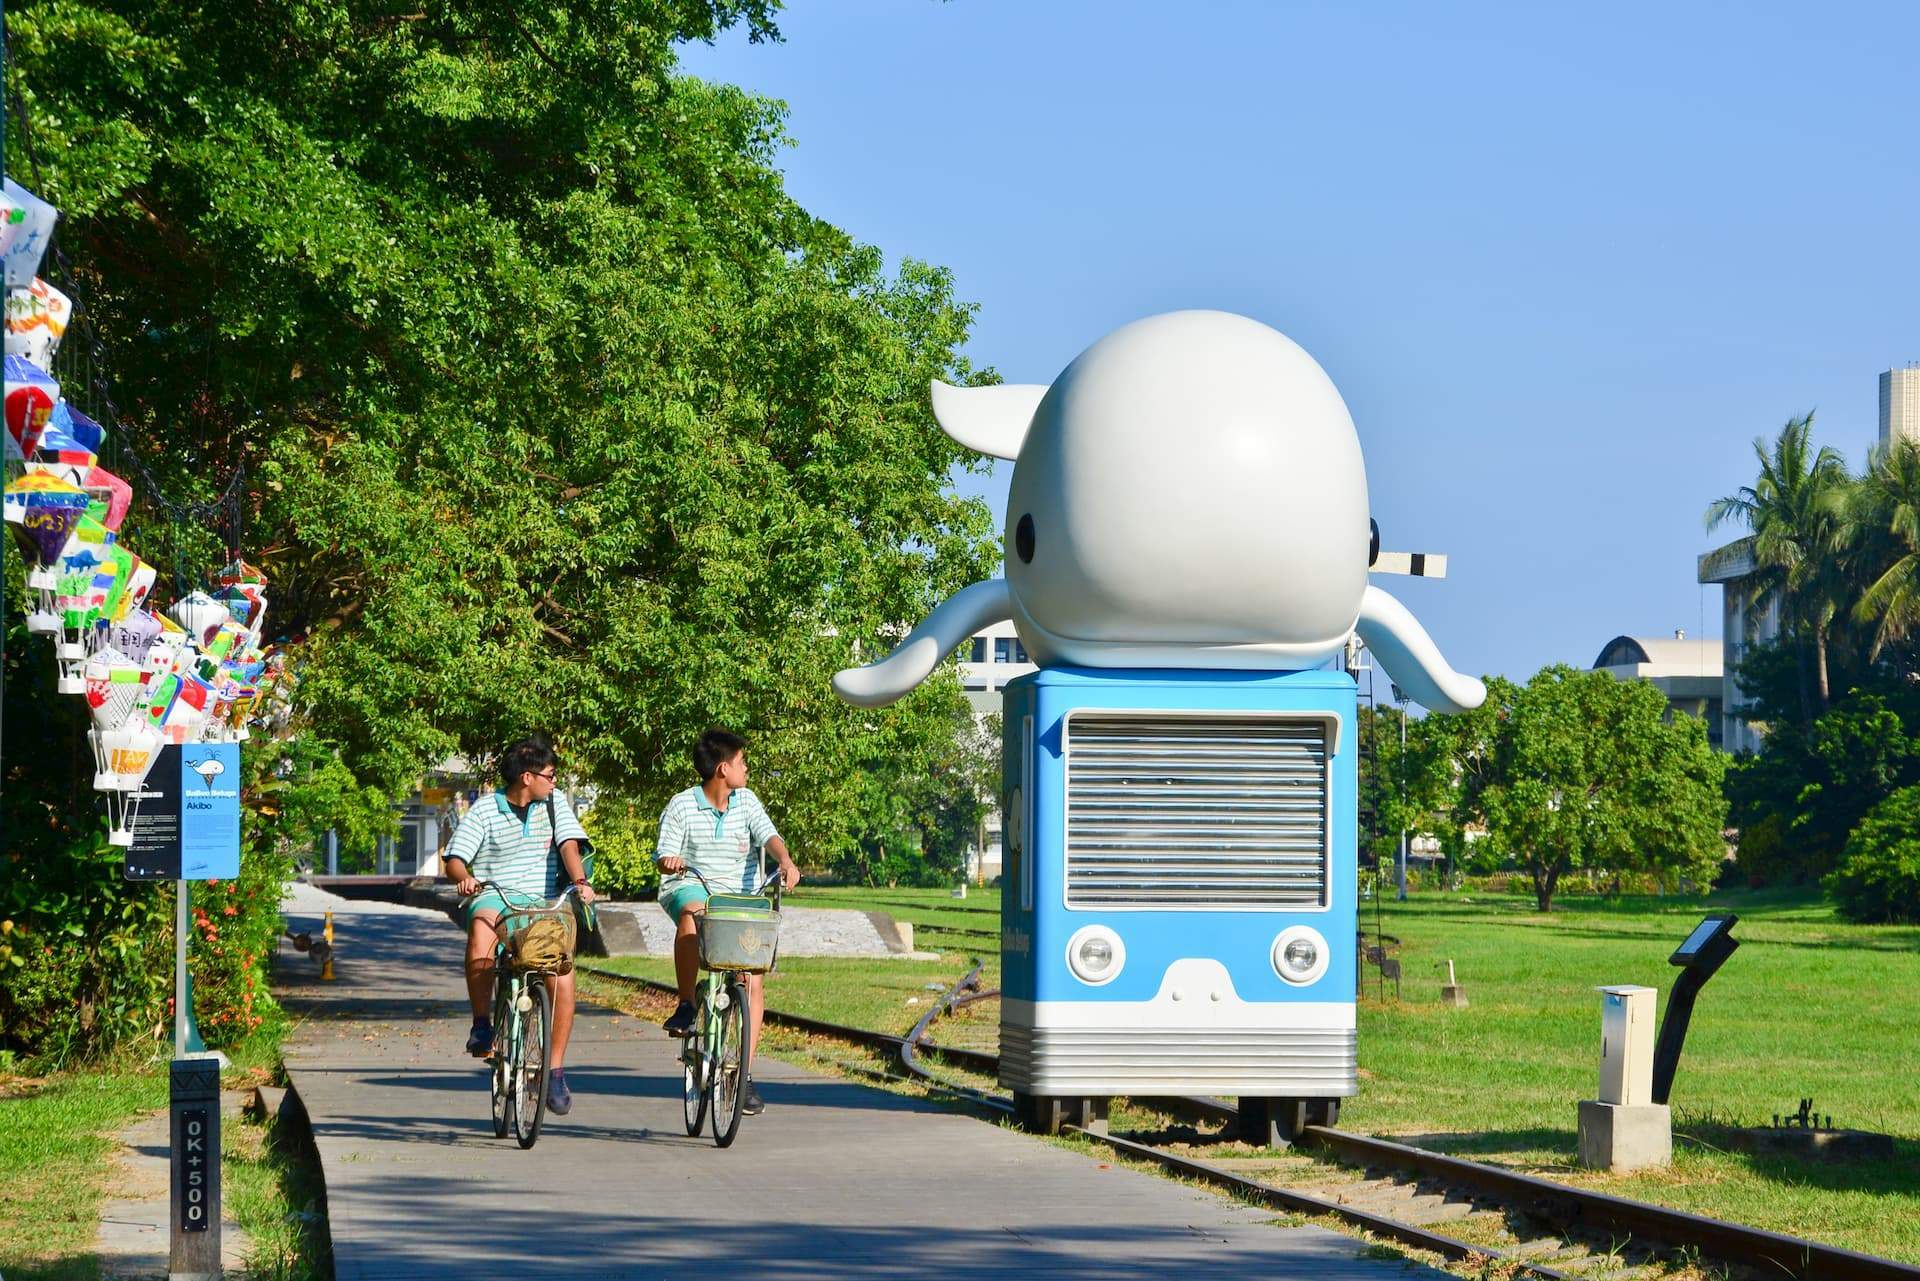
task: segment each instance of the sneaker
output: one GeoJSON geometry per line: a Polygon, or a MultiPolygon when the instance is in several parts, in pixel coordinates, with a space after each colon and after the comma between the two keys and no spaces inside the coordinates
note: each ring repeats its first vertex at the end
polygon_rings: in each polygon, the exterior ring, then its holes
{"type": "Polygon", "coordinates": [[[566,1083],[563,1070],[553,1069],[549,1075],[547,1105],[548,1111],[557,1116],[564,1116],[570,1111],[572,1102],[571,1094],[566,1083]]]}
{"type": "Polygon", "coordinates": [[[664,1029],[669,1036],[675,1038],[685,1038],[691,1035],[694,1021],[694,1009],[691,1002],[681,1001],[674,1012],[663,1024],[664,1029]]]}
{"type": "Polygon", "coordinates": [[[742,1103],[742,1114],[746,1116],[753,1116],[761,1114],[765,1109],[765,1104],[750,1076],[744,1084],[742,1103]]]}
{"type": "Polygon", "coordinates": [[[469,1055],[479,1058],[486,1058],[492,1053],[494,1034],[490,1019],[475,1019],[466,1044],[466,1050],[469,1055]]]}

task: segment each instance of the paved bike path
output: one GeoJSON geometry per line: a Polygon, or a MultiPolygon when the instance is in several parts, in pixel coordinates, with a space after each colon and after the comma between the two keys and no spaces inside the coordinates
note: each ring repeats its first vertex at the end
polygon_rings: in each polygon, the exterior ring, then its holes
{"type": "MultiPolygon", "coordinates": [[[[751,1275],[768,1278],[931,1277],[1314,1278],[1342,1281],[1439,1274],[1359,1257],[1357,1241],[1321,1229],[1270,1227],[1271,1215],[922,1102],[764,1059],[755,1072],[768,1105],[727,1151],[683,1134],[675,1045],[654,1024],[582,1003],[567,1068],[576,1103],[569,1117],[550,1119],[532,1151],[492,1136],[485,1069],[461,1052],[468,1018],[460,981],[458,933],[442,916],[340,902],[335,908],[335,982],[322,983],[308,957],[282,953],[275,986],[300,1023],[285,1046],[290,1079],[311,1120],[325,1176],[337,1281],[458,1278],[523,1281],[751,1275]]],[[[294,930],[319,927],[306,900],[288,912],[294,930]]]]}

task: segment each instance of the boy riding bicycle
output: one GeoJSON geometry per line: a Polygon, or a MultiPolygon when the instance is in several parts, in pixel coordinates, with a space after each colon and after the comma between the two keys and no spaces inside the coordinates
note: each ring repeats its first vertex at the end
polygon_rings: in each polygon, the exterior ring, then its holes
{"type": "MultiPolygon", "coordinates": [[[[465,973],[474,1018],[466,1052],[482,1059],[492,1052],[495,1033],[489,1018],[499,920],[508,905],[497,891],[481,892],[483,880],[490,880],[515,895],[516,905],[530,897],[548,900],[570,884],[583,905],[595,901],[582,862],[591,845],[566,795],[556,789],[556,757],[544,740],[528,738],[509,747],[500,760],[501,788],[475,802],[461,821],[448,846],[444,861],[445,874],[468,901],[464,908],[468,933],[465,973]]],[[[562,1068],[575,1008],[575,980],[570,973],[552,977],[553,1019],[547,1108],[556,1115],[566,1115],[572,1103],[562,1068]]]]}
{"type": "MultiPolygon", "coordinates": [[[[693,999],[699,972],[699,948],[695,919],[706,909],[707,891],[685,868],[694,867],[717,892],[753,892],[759,887],[762,849],[776,858],[788,891],[798,884],[801,875],[759,799],[746,786],[745,739],[717,727],[704,732],[692,747],[692,760],[701,783],[673,796],[662,813],[655,860],[664,873],[658,899],[676,926],[674,950],[679,1005],[663,1026],[670,1036],[682,1039],[691,1033],[694,1017],[693,999]]],[[[748,975],[749,1004],[748,1061],[758,1040],[764,1009],[762,975],[748,975]]],[[[750,1076],[743,1089],[742,1112],[757,1116],[765,1107],[750,1076]]]]}

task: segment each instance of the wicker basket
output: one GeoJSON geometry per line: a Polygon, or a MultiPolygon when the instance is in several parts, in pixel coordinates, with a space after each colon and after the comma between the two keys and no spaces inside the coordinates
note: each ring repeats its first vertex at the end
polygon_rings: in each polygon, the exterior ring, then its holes
{"type": "Polygon", "coordinates": [[[705,912],[695,919],[702,964],[708,969],[733,971],[764,972],[772,967],[779,937],[780,913],[769,906],[766,899],[750,896],[716,896],[710,898],[705,912]]]}
{"type": "Polygon", "coordinates": [[[570,905],[556,909],[513,908],[503,914],[499,926],[500,936],[512,965],[518,971],[537,970],[545,973],[565,974],[571,971],[577,941],[575,917],[570,905]],[[522,957],[522,947],[529,929],[538,921],[556,921],[564,933],[563,951],[560,960],[542,964],[532,964],[522,957]]]}

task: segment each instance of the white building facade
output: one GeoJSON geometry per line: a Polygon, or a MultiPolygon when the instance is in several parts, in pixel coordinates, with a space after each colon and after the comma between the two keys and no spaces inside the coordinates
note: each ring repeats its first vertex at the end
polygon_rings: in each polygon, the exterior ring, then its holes
{"type": "Polygon", "coordinates": [[[1761,740],[1747,717],[1750,706],[1737,680],[1738,664],[1756,646],[1773,643],[1781,635],[1778,601],[1771,596],[1757,605],[1749,605],[1747,579],[1755,572],[1751,536],[1701,555],[1697,563],[1697,579],[1701,584],[1717,583],[1723,587],[1723,651],[1721,707],[1722,729],[1720,746],[1729,753],[1758,752],[1761,740]]]}
{"type": "Polygon", "coordinates": [[[1656,687],[1667,700],[1670,714],[1686,713],[1706,721],[1710,746],[1723,749],[1727,720],[1723,712],[1725,693],[1722,641],[1715,639],[1690,637],[1678,629],[1671,638],[1619,636],[1608,642],[1593,664],[1594,670],[1605,671],[1622,681],[1643,681],[1656,687]]]}
{"type": "MultiPolygon", "coordinates": [[[[1012,621],[993,624],[974,635],[959,653],[961,683],[978,723],[1001,712],[1003,686],[1016,677],[1037,670],[1018,637],[1012,621]]],[[[970,856],[969,878],[979,883],[989,882],[1002,873],[1002,820],[997,805],[986,815],[981,833],[970,856]]]]}
{"type": "Polygon", "coordinates": [[[1882,372],[1879,376],[1879,443],[1883,449],[1896,439],[1920,441],[1920,362],[1909,362],[1906,366],[1882,372]]]}

